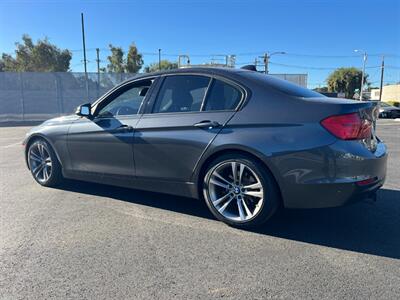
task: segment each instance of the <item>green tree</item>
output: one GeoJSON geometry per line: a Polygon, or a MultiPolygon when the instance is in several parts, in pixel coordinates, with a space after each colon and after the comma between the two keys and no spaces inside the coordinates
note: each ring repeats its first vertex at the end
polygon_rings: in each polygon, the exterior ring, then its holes
{"type": "Polygon", "coordinates": [[[132,43],[129,48],[129,49],[126,60],[126,64],[125,69],[127,73],[138,73],[141,68],[143,64],[143,62],[142,55],[139,53],[135,43],[132,43]]]}
{"type": "MultiPolygon", "coordinates": [[[[361,83],[362,73],[359,69],[352,67],[347,68],[339,68],[329,75],[327,79],[327,83],[329,92],[344,92],[347,98],[353,98],[356,90],[360,88],[361,83]]],[[[367,83],[368,74],[364,74],[364,84],[367,83]]]]}
{"type": "Polygon", "coordinates": [[[109,62],[107,66],[107,70],[110,72],[122,73],[125,71],[124,58],[123,59],[124,53],[121,47],[116,47],[111,44],[109,44],[110,52],[111,50],[111,55],[107,57],[109,62]]]}
{"type": "Polygon", "coordinates": [[[125,53],[121,47],[116,47],[111,44],[109,46],[111,53],[111,55],[107,57],[109,62],[107,66],[107,71],[111,72],[120,73],[137,73],[141,68],[143,64],[142,54],[139,53],[135,43],[132,43],[129,48],[126,58],[124,56],[125,53]]]}
{"type": "Polygon", "coordinates": [[[16,42],[15,58],[8,54],[3,53],[0,60],[0,71],[14,71],[21,72],[26,71],[49,72],[65,72],[69,70],[70,63],[72,56],[71,52],[66,49],[62,50],[49,42],[47,38],[42,40],[38,40],[36,44],[34,44],[31,38],[26,34],[22,36],[22,43],[16,42]]]}
{"type": "Polygon", "coordinates": [[[324,93],[328,92],[328,87],[324,86],[323,87],[319,87],[312,89],[315,91],[320,93],[324,93]]]}
{"type": "MultiPolygon", "coordinates": [[[[167,70],[179,68],[177,62],[172,62],[168,60],[161,60],[160,64],[161,68],[161,70],[167,70]]],[[[151,63],[151,64],[145,67],[145,72],[147,73],[159,71],[160,67],[158,62],[154,62],[156,63],[151,63]]]]}

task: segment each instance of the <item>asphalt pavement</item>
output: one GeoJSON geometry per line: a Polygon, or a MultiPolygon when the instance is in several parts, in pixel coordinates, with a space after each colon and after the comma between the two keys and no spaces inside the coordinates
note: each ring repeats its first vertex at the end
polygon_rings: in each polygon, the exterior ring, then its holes
{"type": "Polygon", "coordinates": [[[311,210],[285,210],[261,228],[252,232],[231,228],[214,219],[203,202],[191,199],[75,181],[68,181],[57,189],[41,187],[33,180],[24,163],[21,142],[29,127],[0,127],[0,299],[172,299],[208,299],[212,298],[243,299],[314,299],[351,298],[398,299],[400,294],[400,122],[379,120],[377,133],[387,144],[390,152],[386,185],[379,192],[377,203],[366,201],[342,208],[311,210]]]}

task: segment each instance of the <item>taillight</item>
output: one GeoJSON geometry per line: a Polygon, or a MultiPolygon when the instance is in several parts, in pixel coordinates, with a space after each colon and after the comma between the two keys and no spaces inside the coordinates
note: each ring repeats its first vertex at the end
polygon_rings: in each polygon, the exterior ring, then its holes
{"type": "Polygon", "coordinates": [[[368,120],[364,119],[361,119],[358,113],[350,113],[352,114],[335,115],[327,118],[321,121],[322,126],[326,129],[331,133],[337,137],[344,140],[350,140],[363,139],[367,138],[371,136],[372,123],[368,120]]]}

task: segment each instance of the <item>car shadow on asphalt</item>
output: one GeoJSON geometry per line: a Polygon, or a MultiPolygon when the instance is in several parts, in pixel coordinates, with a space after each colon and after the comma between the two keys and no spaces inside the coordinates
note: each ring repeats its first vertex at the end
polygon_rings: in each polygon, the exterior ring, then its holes
{"type": "MultiPolygon", "coordinates": [[[[250,231],[255,233],[308,243],[368,254],[400,259],[400,190],[380,189],[377,202],[370,202],[364,201],[343,207],[326,209],[290,210],[282,210],[263,226],[250,231]]],[[[71,180],[67,180],[59,189],[111,198],[118,200],[157,208],[208,219],[214,219],[203,201],[181,197],[98,184],[71,180]]]]}

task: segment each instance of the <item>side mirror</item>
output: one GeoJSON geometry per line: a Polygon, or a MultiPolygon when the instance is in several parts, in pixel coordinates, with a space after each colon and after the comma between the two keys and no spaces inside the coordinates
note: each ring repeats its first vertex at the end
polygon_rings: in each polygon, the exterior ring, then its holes
{"type": "Polygon", "coordinates": [[[89,103],[85,103],[87,104],[83,104],[77,107],[76,111],[76,115],[83,117],[91,118],[91,104],[89,103]]]}

